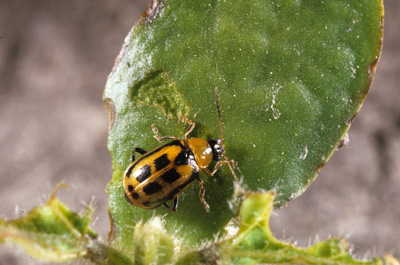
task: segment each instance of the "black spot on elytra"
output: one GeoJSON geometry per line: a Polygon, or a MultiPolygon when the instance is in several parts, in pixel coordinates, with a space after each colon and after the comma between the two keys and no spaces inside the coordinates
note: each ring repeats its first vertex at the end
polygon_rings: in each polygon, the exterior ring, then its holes
{"type": "Polygon", "coordinates": [[[193,171],[191,178],[187,181],[172,191],[168,196],[167,200],[171,200],[176,197],[174,196],[177,194],[181,191],[186,187],[191,184],[194,180],[195,179],[199,176],[199,173],[197,172],[193,171]]]}
{"type": "Polygon", "coordinates": [[[136,193],[132,193],[131,195],[133,198],[133,199],[137,200],[139,197],[138,193],[134,192],[136,193]]]}
{"type": "Polygon", "coordinates": [[[143,190],[146,195],[151,195],[158,192],[162,189],[162,187],[159,183],[155,182],[152,182],[143,187],[143,190]]]}
{"type": "Polygon", "coordinates": [[[180,178],[180,174],[177,172],[175,168],[172,168],[160,176],[163,180],[171,184],[180,178]]]}
{"type": "Polygon", "coordinates": [[[127,170],[125,175],[128,179],[129,178],[133,169],[134,165],[130,165],[132,166],[129,166],[128,170],[127,170]]]}
{"type": "Polygon", "coordinates": [[[124,197],[126,201],[130,204],[132,204],[131,200],[130,199],[126,193],[124,191],[124,197]]]}
{"type": "Polygon", "coordinates": [[[128,185],[128,191],[131,192],[135,189],[134,188],[132,185],[128,185]]]}
{"type": "Polygon", "coordinates": [[[163,155],[159,157],[154,160],[156,171],[160,170],[164,168],[170,164],[170,162],[167,157],[167,154],[163,154],[163,155]]]}
{"type": "Polygon", "coordinates": [[[174,164],[179,166],[180,165],[187,165],[191,156],[191,152],[188,150],[183,149],[176,157],[174,161],[174,164]]]}
{"type": "Polygon", "coordinates": [[[143,166],[140,170],[141,172],[136,178],[136,179],[138,182],[142,182],[146,180],[146,179],[150,177],[151,173],[151,167],[148,165],[143,166]]]}

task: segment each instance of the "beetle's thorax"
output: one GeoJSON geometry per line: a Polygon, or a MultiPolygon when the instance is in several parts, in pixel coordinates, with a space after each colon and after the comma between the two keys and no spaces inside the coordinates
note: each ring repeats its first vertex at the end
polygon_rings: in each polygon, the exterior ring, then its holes
{"type": "Polygon", "coordinates": [[[212,148],[206,140],[202,138],[191,138],[185,141],[187,146],[192,152],[195,158],[197,163],[200,168],[204,168],[208,166],[211,162],[213,159],[213,155],[212,148]]]}

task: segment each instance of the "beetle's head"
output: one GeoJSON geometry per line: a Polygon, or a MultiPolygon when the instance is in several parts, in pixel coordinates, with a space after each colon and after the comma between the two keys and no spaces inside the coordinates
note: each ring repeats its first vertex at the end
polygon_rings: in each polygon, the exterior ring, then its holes
{"type": "Polygon", "coordinates": [[[207,141],[212,149],[213,159],[215,161],[220,161],[222,157],[222,155],[225,151],[225,149],[223,145],[222,141],[220,138],[216,138],[212,140],[207,141]]]}

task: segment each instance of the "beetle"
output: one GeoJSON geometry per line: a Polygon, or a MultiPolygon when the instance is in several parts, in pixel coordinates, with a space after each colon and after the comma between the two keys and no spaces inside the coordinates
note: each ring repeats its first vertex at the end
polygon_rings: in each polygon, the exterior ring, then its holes
{"type": "Polygon", "coordinates": [[[208,141],[202,138],[188,138],[188,136],[193,130],[195,126],[194,122],[185,117],[179,116],[181,120],[189,125],[182,139],[172,136],[159,137],[158,130],[153,123],[152,128],[155,138],[160,142],[168,140],[172,141],[154,149],[150,152],[138,147],[134,148],[132,154],[132,162],[126,170],[123,177],[124,196],[127,202],[140,208],[151,209],[163,206],[172,211],[177,211],[179,194],[185,190],[193,181],[197,179],[200,185],[200,190],[199,197],[206,211],[209,212],[209,206],[204,198],[205,190],[203,181],[199,175],[200,170],[210,176],[215,174],[221,165],[227,164],[236,181],[237,177],[232,167],[238,163],[227,158],[225,154],[224,139],[222,129],[222,120],[218,97],[218,89],[215,87],[215,92],[221,138],[216,138],[208,141]],[[211,172],[208,167],[213,160],[217,162],[211,172]],[[142,154],[139,158],[135,160],[135,153],[142,154]],[[167,202],[173,200],[173,207],[169,206],[167,202]]]}

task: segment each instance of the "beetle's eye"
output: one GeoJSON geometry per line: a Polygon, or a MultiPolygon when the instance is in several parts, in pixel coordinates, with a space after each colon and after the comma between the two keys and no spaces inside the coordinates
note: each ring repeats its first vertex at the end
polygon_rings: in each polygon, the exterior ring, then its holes
{"type": "Polygon", "coordinates": [[[213,156],[213,160],[216,161],[220,161],[222,156],[223,151],[224,153],[224,148],[225,147],[221,146],[222,142],[222,140],[218,138],[214,139],[209,141],[208,142],[212,149],[213,156]]]}
{"type": "Polygon", "coordinates": [[[216,138],[215,141],[216,141],[215,148],[218,153],[224,153],[225,149],[223,145],[222,147],[222,140],[218,138],[216,138]]]}

